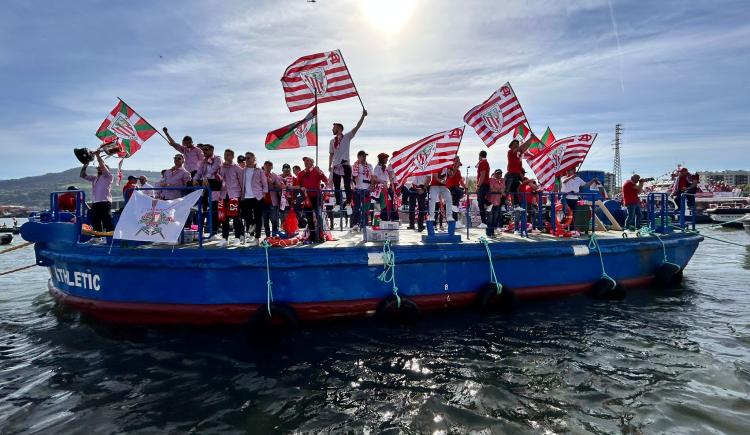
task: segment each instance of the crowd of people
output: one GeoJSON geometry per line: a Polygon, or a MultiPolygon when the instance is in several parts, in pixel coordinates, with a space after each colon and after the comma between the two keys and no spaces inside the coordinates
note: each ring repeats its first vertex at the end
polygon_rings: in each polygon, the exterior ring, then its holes
{"type": "MultiPolygon", "coordinates": [[[[283,163],[280,174],[274,173],[274,164],[267,160],[260,166],[254,152],[237,155],[233,149],[225,149],[222,156],[216,155],[214,145],[206,143],[195,144],[190,136],[184,136],[180,143],[174,140],[166,126],[163,131],[170,146],[176,150],[171,167],[162,171],[162,178],[152,185],[145,176],[130,176],[123,188],[123,197],[127,201],[136,188],[155,198],[170,200],[182,197],[190,188],[207,187],[211,189],[211,198],[204,197],[203,210],[213,212],[208,236],[222,246],[229,243],[230,223],[234,233],[233,245],[260,245],[262,231],[267,238],[276,234],[292,211],[300,227],[308,228],[309,240],[313,242],[324,241],[326,229],[334,228],[337,216],[343,226],[356,229],[373,224],[375,220],[399,220],[400,202],[408,209],[409,229],[424,232],[426,220],[433,220],[442,225],[443,220],[458,221],[459,210],[468,188],[460,169],[463,162],[456,156],[452,166],[430,175],[411,176],[399,186],[387,153],[380,153],[374,166],[368,162],[368,154],[364,149],[357,152],[355,161],[350,156],[351,143],[368,114],[364,110],[359,120],[350,131],[345,132],[342,123],[334,123],[329,147],[327,172],[318,167],[311,157],[303,157],[301,166],[283,163]]],[[[494,237],[496,230],[504,225],[506,216],[523,205],[530,222],[534,223],[540,206],[538,193],[540,189],[535,180],[526,177],[521,162],[529,144],[513,139],[508,146],[506,172],[491,169],[485,150],[480,151],[476,166],[477,200],[480,220],[479,227],[486,229],[487,236],[494,237]]],[[[81,170],[81,177],[92,183],[91,225],[95,231],[113,231],[111,210],[113,174],[97,152],[97,175],[88,175],[86,163],[81,170]]],[[[558,191],[568,194],[568,206],[575,211],[578,200],[576,193],[597,180],[586,183],[571,170],[561,181],[558,191]]],[[[59,205],[75,208],[75,204],[67,204],[68,198],[59,205]]]]}

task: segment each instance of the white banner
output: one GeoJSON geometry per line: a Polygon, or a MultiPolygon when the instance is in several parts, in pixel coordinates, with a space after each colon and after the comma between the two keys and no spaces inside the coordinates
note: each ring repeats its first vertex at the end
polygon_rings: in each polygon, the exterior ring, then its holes
{"type": "Polygon", "coordinates": [[[200,198],[203,191],[198,190],[178,199],[172,200],[160,200],[154,199],[141,191],[135,190],[126,205],[120,217],[114,232],[114,238],[118,239],[176,244],[192,207],[200,198]]]}

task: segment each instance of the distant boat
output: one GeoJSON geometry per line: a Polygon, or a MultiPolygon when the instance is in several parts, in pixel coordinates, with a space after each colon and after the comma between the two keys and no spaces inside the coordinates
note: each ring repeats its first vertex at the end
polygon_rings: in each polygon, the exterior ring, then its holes
{"type": "Polygon", "coordinates": [[[19,234],[20,232],[20,227],[15,226],[13,227],[0,227],[0,233],[6,233],[19,234]]]}
{"type": "Polygon", "coordinates": [[[6,245],[11,243],[13,239],[13,235],[11,234],[4,234],[0,235],[0,245],[6,245]]]}
{"type": "Polygon", "coordinates": [[[748,214],[750,214],[750,204],[744,199],[741,201],[734,201],[717,204],[713,204],[706,210],[706,214],[710,217],[712,221],[719,223],[726,227],[742,228],[743,224],[742,218],[748,214]]]}

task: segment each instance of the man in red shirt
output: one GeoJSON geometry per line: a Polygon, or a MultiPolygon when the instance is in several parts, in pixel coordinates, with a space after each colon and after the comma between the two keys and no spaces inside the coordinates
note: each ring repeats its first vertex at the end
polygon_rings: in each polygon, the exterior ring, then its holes
{"type": "Polygon", "coordinates": [[[640,228],[642,214],[639,195],[643,188],[643,184],[644,182],[638,174],[633,174],[631,178],[624,183],[622,187],[622,192],[625,205],[627,209],[627,216],[624,224],[626,228],[634,229],[636,230],[640,228]]]}
{"type": "Polygon", "coordinates": [[[687,168],[683,167],[679,171],[673,187],[673,194],[677,209],[678,211],[681,207],[681,202],[682,194],[685,193],[688,188],[691,184],[691,176],[687,168]]]}
{"type": "Polygon", "coordinates": [[[486,207],[489,203],[486,198],[488,191],[489,193],[490,175],[490,167],[486,158],[488,153],[483,149],[479,154],[479,161],[477,165],[477,199],[480,215],[481,222],[478,228],[486,228],[487,224],[487,216],[486,207]]]}
{"type": "Polygon", "coordinates": [[[125,203],[129,200],[131,195],[132,195],[133,191],[137,186],[136,187],[137,178],[131,175],[127,177],[127,183],[124,185],[122,190],[125,203]]]}
{"type": "MultiPolygon", "coordinates": [[[[507,157],[508,163],[505,178],[506,192],[512,194],[517,192],[523,178],[522,173],[523,171],[521,158],[531,144],[531,139],[528,141],[521,145],[518,140],[515,139],[510,142],[507,157]]],[[[517,202],[517,198],[512,197],[514,202],[517,202]]]]}
{"type": "Polygon", "coordinates": [[[303,160],[305,169],[299,172],[298,177],[299,185],[306,199],[304,202],[304,211],[306,218],[311,242],[319,242],[323,240],[322,236],[318,228],[322,229],[322,225],[316,225],[316,221],[322,224],[322,218],[320,212],[319,194],[321,183],[326,183],[328,179],[319,167],[315,166],[312,158],[304,156],[303,160]],[[315,219],[312,218],[314,213],[315,219]]]}
{"type": "MultiPolygon", "coordinates": [[[[61,211],[76,212],[76,199],[78,196],[77,192],[70,192],[68,193],[64,193],[59,195],[57,199],[57,211],[61,211]]],[[[79,190],[74,186],[70,186],[66,189],[69,191],[74,191],[79,190]]]]}
{"type": "MultiPolygon", "coordinates": [[[[528,221],[533,224],[534,228],[537,228],[536,219],[538,211],[538,186],[535,180],[526,178],[524,178],[519,190],[525,198],[528,221]]],[[[523,199],[519,200],[523,202],[523,199]]]]}
{"type": "Polygon", "coordinates": [[[450,191],[452,199],[452,205],[456,211],[453,211],[454,220],[457,221],[457,227],[461,228],[458,221],[458,210],[460,201],[467,188],[461,174],[460,168],[462,164],[459,157],[456,156],[452,167],[448,169],[448,177],[446,181],[446,186],[450,191]]]}

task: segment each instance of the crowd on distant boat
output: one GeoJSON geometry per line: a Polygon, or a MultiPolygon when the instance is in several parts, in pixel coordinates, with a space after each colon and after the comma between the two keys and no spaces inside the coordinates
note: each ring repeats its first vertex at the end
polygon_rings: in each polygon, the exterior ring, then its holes
{"type": "MultiPolygon", "coordinates": [[[[211,189],[212,226],[208,230],[210,238],[217,240],[219,245],[226,245],[229,240],[231,222],[234,233],[233,245],[256,245],[260,243],[262,230],[267,238],[277,233],[292,210],[300,226],[307,226],[310,242],[324,242],[326,228],[334,227],[336,215],[351,228],[356,229],[372,224],[375,219],[398,221],[401,205],[408,209],[409,229],[424,231],[425,220],[436,220],[440,226],[444,221],[457,221],[460,207],[468,202],[465,198],[468,188],[460,170],[462,163],[457,156],[452,166],[432,175],[412,176],[402,185],[397,185],[393,168],[388,162],[390,156],[385,153],[378,154],[375,166],[368,162],[368,153],[361,149],[353,162],[350,155],[351,143],[368,113],[364,110],[356,126],[346,133],[342,124],[334,122],[329,146],[328,171],[322,171],[311,157],[303,157],[301,166],[283,163],[280,174],[275,173],[273,161],[265,161],[261,166],[255,154],[250,152],[238,155],[231,149],[225,149],[222,156],[216,155],[214,145],[206,143],[195,144],[191,136],[184,136],[180,144],[174,140],[165,126],[163,130],[169,143],[178,153],[173,158],[173,165],[161,172],[162,178],[152,185],[145,176],[129,176],[123,188],[123,196],[126,202],[137,188],[157,199],[171,200],[183,196],[186,191],[171,188],[205,186],[211,189]],[[216,212],[223,209],[221,223],[216,212]]],[[[479,225],[491,237],[496,236],[495,230],[503,225],[504,215],[523,203],[530,223],[536,227],[540,189],[536,181],[525,176],[522,159],[528,145],[513,139],[508,146],[506,173],[499,169],[491,170],[485,150],[480,151],[477,165],[477,204],[481,221],[479,225]]],[[[91,224],[95,231],[112,231],[114,227],[111,213],[113,174],[97,152],[97,174],[87,174],[88,163],[82,167],[80,177],[92,183],[91,224]]],[[[572,169],[561,180],[556,190],[569,194],[566,199],[571,210],[575,210],[579,199],[576,194],[583,188],[599,182],[595,179],[585,183],[572,169]]],[[[62,210],[75,210],[75,195],[60,195],[58,203],[62,210]]],[[[209,200],[203,202],[204,210],[208,210],[209,200]]]]}

